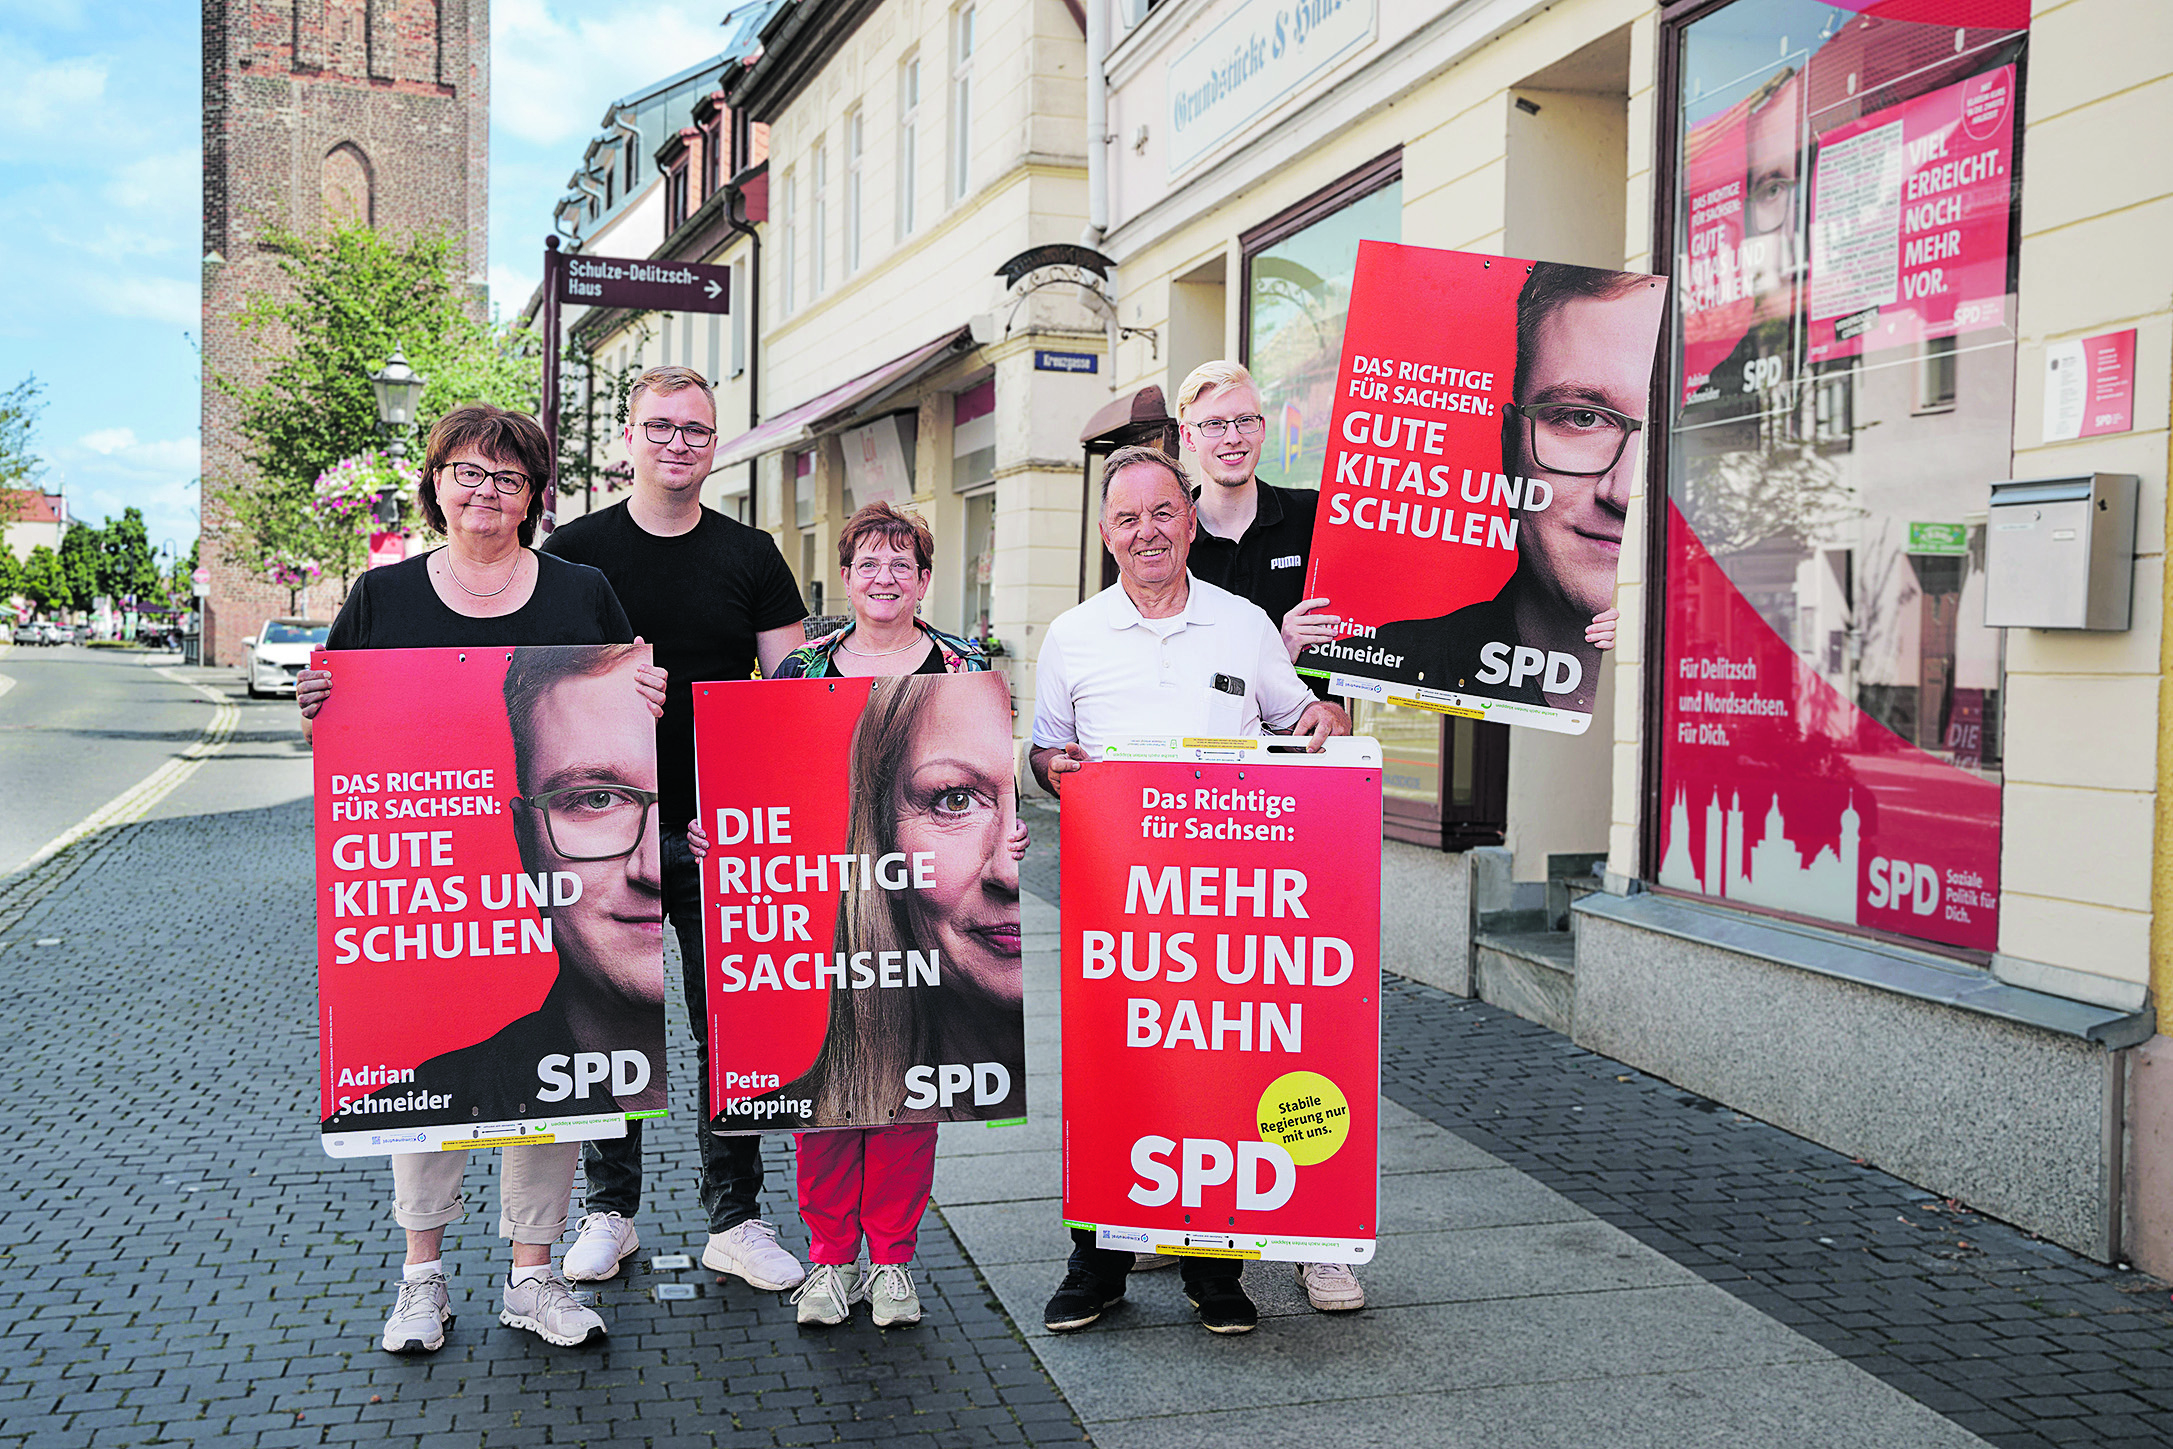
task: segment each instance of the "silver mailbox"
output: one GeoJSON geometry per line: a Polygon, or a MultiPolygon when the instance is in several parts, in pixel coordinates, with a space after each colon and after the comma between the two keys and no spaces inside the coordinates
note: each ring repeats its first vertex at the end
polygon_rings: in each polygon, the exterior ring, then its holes
{"type": "Polygon", "coordinates": [[[1985,546],[1985,620],[1986,626],[2120,631],[2130,627],[2135,548],[2138,478],[2131,474],[2098,474],[1992,483],[1985,546]]]}

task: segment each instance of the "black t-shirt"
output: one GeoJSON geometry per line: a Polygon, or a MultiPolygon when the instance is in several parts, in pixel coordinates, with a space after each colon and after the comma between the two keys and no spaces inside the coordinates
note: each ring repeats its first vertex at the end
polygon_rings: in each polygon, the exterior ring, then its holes
{"type": "Polygon", "coordinates": [[[473,648],[632,643],[635,634],[609,583],[599,571],[538,553],[536,585],[527,603],[508,615],[479,618],[457,613],[440,599],[428,576],[428,554],[364,572],[354,585],[331,628],[324,647],[333,650],[428,648],[473,648]]]}
{"type": "Polygon", "coordinates": [[[807,612],[791,574],[771,537],[705,507],[694,530],[665,538],[643,531],[623,502],[560,525],[543,546],[547,553],[601,570],[613,587],[636,633],[653,647],[657,664],[668,671],[667,701],[657,734],[662,820],[669,829],[683,829],[695,811],[692,699],[694,683],[745,679],[757,672],[756,635],[803,619],[807,612]]]}
{"type": "MultiPolygon", "coordinates": [[[[1235,541],[1211,533],[1203,514],[1186,563],[1192,575],[1255,603],[1280,630],[1284,616],[1303,599],[1319,497],[1315,490],[1285,488],[1256,481],[1257,499],[1255,519],[1235,541]]],[[[1318,697],[1327,698],[1325,680],[1304,676],[1318,697]]]]}

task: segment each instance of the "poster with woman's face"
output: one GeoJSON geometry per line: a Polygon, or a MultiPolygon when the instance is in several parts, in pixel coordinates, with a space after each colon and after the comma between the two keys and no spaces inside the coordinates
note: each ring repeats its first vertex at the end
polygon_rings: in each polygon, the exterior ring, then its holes
{"type": "Polygon", "coordinates": [[[1017,800],[1010,692],[999,674],[702,683],[695,686],[697,810],[712,847],[702,864],[706,989],[710,1047],[709,1112],[717,1132],[755,1132],[1024,1117],[1026,1111],[1017,800]]]}

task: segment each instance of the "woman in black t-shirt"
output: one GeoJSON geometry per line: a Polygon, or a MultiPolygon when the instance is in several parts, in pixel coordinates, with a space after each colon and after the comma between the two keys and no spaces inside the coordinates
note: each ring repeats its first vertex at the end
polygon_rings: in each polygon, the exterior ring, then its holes
{"type": "MultiPolygon", "coordinates": [[[[327,638],[327,649],[550,646],[638,643],[611,586],[596,569],[538,554],[531,547],[550,474],[550,443],[534,418],[482,404],[470,404],[448,412],[430,432],[418,501],[428,526],[446,537],[446,546],[398,564],[365,572],[351,590],[327,638]]],[[[501,1320],[564,1346],[578,1345],[605,1334],[602,1318],[578,1300],[551,1266],[551,1246],[562,1235],[580,1144],[570,1142],[503,1148],[501,1234],[514,1240],[501,1320]]],[[[406,1267],[381,1345],[392,1353],[431,1352],[442,1346],[452,1314],[441,1254],[444,1226],[462,1215],[460,1184],[466,1153],[440,1151],[392,1154],[396,1218],[407,1233],[406,1267]]],[[[331,671],[311,669],[298,676],[297,703],[306,722],[322,709],[333,687],[331,671]]],[[[655,716],[663,711],[665,672],[644,664],[636,669],[637,685],[655,716]]]]}

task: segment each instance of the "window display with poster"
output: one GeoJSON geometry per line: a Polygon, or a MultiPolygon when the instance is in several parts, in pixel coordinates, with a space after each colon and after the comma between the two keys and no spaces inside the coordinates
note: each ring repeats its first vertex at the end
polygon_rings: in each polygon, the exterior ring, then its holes
{"type": "Polygon", "coordinates": [[[1648,801],[1647,869],[1662,887],[1975,953],[1997,944],[2002,634],[1981,625],[1986,484],[2009,475],[2013,434],[2019,118],[2028,18],[2025,0],[1736,0],[1674,28],[1674,370],[1665,438],[1666,504],[1653,521],[1666,596],[1652,697],[1658,795],[1648,801]]]}

